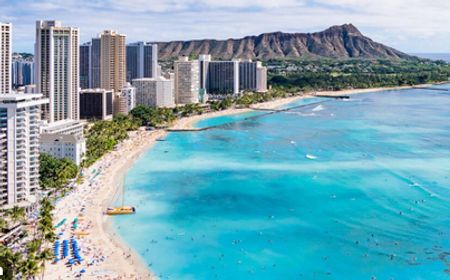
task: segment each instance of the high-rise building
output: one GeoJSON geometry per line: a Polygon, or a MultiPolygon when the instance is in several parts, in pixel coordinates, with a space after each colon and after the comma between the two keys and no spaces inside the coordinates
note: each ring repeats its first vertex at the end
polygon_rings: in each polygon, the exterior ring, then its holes
{"type": "Polygon", "coordinates": [[[83,89],[87,89],[91,88],[91,72],[92,66],[91,68],[92,48],[92,42],[88,42],[81,45],[80,46],[80,67],[79,65],[80,72],[79,76],[80,82],[80,88],[83,89]]]}
{"type": "Polygon", "coordinates": [[[95,89],[87,89],[80,92],[80,115],[82,119],[96,119],[103,120],[112,119],[113,113],[113,90],[95,89]]]}
{"type": "Polygon", "coordinates": [[[120,94],[117,98],[117,106],[116,113],[125,114],[123,115],[128,115],[131,110],[136,107],[136,88],[130,85],[132,84],[128,83],[127,83],[122,90],[120,94]]]}
{"type": "Polygon", "coordinates": [[[136,89],[136,105],[143,105],[151,107],[173,107],[175,104],[173,86],[173,81],[160,77],[155,79],[151,78],[145,78],[137,79],[133,80],[132,84],[136,89]]]}
{"type": "Polygon", "coordinates": [[[208,64],[208,69],[206,81],[206,92],[211,95],[239,94],[239,61],[210,61],[208,64]]]}
{"type": "Polygon", "coordinates": [[[244,91],[248,91],[263,92],[267,91],[267,69],[259,62],[235,60],[229,61],[212,61],[210,55],[200,55],[199,57],[200,93],[211,95],[213,98],[231,94],[238,94],[244,91]]]}
{"type": "Polygon", "coordinates": [[[199,55],[199,77],[200,89],[200,93],[202,96],[206,96],[207,91],[206,87],[209,69],[209,63],[211,60],[211,55],[210,55],[202,54],[204,55],[199,55]]]}
{"type": "Polygon", "coordinates": [[[65,27],[58,21],[36,21],[35,69],[37,90],[49,99],[49,103],[43,107],[43,116],[49,123],[68,119],[79,120],[79,32],[78,28],[72,27],[65,27]]]}
{"type": "Polygon", "coordinates": [[[100,81],[101,82],[100,87],[107,90],[112,90],[115,92],[120,92],[126,82],[126,56],[125,35],[119,34],[114,31],[107,30],[100,34],[100,43],[101,47],[100,51],[101,55],[100,64],[100,70],[101,74],[100,81]]]}
{"type": "Polygon", "coordinates": [[[14,89],[16,89],[21,86],[25,86],[34,84],[34,62],[30,61],[24,60],[20,58],[14,59],[13,57],[12,72],[12,85],[14,89]]]}
{"type": "Polygon", "coordinates": [[[101,86],[101,41],[100,37],[95,37],[97,38],[92,38],[91,43],[91,51],[90,72],[90,88],[100,88],[101,86]]]}
{"type": "Polygon", "coordinates": [[[174,86],[175,96],[175,100],[176,104],[181,104],[198,103],[200,98],[199,95],[200,86],[199,75],[199,61],[196,60],[190,61],[188,57],[180,57],[174,64],[174,69],[175,79],[174,86]]]}
{"type": "Polygon", "coordinates": [[[256,92],[267,92],[267,68],[262,66],[262,64],[261,62],[257,62],[257,66],[256,85],[256,92]]]}
{"type": "Polygon", "coordinates": [[[252,91],[256,90],[256,86],[257,66],[257,62],[252,62],[251,60],[249,61],[241,61],[239,64],[239,89],[242,91],[252,91]]]}
{"type": "Polygon", "coordinates": [[[0,94],[8,94],[12,92],[11,70],[12,62],[12,41],[11,43],[12,25],[9,23],[0,23],[0,94]]]}
{"type": "Polygon", "coordinates": [[[158,75],[157,71],[158,61],[158,51],[157,44],[153,44],[141,42],[129,44],[126,47],[127,78],[127,81],[130,82],[134,79],[143,78],[156,78],[158,75]]]}
{"type": "Polygon", "coordinates": [[[46,99],[42,98],[42,94],[4,94],[0,96],[0,208],[9,208],[15,206],[28,206],[32,203],[36,202],[36,196],[39,185],[39,131],[41,111],[41,106],[49,101],[46,99]]]}
{"type": "Polygon", "coordinates": [[[101,88],[101,73],[100,69],[101,59],[101,42],[100,37],[95,37],[89,42],[80,45],[80,86],[82,89],[101,88]]]}

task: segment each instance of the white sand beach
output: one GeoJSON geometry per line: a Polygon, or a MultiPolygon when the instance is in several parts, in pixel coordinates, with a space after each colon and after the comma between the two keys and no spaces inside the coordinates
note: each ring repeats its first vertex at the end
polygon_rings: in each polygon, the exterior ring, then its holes
{"type": "MultiPolygon", "coordinates": [[[[166,130],[146,131],[142,130],[130,133],[130,137],[92,166],[86,171],[84,183],[76,187],[75,190],[57,202],[54,222],[57,223],[65,218],[67,222],[58,230],[62,239],[69,239],[71,235],[71,223],[75,217],[80,219],[78,231],[86,232],[88,235],[78,238],[83,263],[72,268],[63,265],[67,262],[63,260],[56,264],[47,264],[45,273],[46,279],[74,279],[81,269],[85,269],[82,279],[157,279],[133,250],[125,245],[110,226],[110,217],[103,214],[105,210],[120,193],[124,177],[127,171],[138,157],[152,146],[158,138],[166,136],[166,130]]],[[[356,90],[348,90],[336,92],[322,92],[314,94],[296,96],[253,105],[253,108],[273,109],[290,103],[302,98],[314,96],[318,94],[327,95],[338,95],[402,89],[406,87],[387,88],[356,90]]],[[[251,108],[244,109],[232,109],[195,116],[178,120],[172,128],[181,129],[193,128],[195,123],[203,119],[214,117],[250,112],[251,108]]]]}

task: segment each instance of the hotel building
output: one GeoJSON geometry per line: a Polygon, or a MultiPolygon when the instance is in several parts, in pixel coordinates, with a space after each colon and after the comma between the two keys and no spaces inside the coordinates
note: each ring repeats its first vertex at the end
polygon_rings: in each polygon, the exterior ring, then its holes
{"type": "Polygon", "coordinates": [[[125,35],[119,34],[111,30],[107,30],[100,34],[100,73],[101,71],[100,80],[100,88],[117,92],[121,91],[126,82],[126,56],[125,35]]]}
{"type": "Polygon", "coordinates": [[[15,206],[25,207],[29,206],[37,201],[37,193],[39,186],[39,130],[42,105],[48,103],[48,99],[42,98],[43,94],[0,94],[0,208],[9,208],[15,206]]]}
{"type": "Polygon", "coordinates": [[[200,55],[199,58],[200,92],[215,97],[219,98],[222,96],[231,94],[236,95],[242,92],[247,91],[263,92],[267,91],[267,69],[259,62],[235,60],[229,61],[212,61],[210,55],[200,55]]]}
{"type": "Polygon", "coordinates": [[[153,44],[141,42],[129,44],[126,47],[126,66],[127,73],[126,77],[128,82],[130,82],[135,79],[142,78],[156,78],[158,74],[157,72],[158,62],[158,51],[157,44],[153,44]]]}
{"type": "Polygon", "coordinates": [[[16,89],[21,86],[25,86],[34,84],[34,63],[31,61],[27,61],[20,59],[13,59],[12,70],[12,86],[16,89]]]}
{"type": "Polygon", "coordinates": [[[188,57],[180,57],[174,64],[174,75],[175,79],[174,83],[175,99],[176,104],[183,104],[198,103],[200,100],[199,92],[200,88],[199,71],[199,61],[195,60],[190,62],[188,57]]]}
{"type": "Polygon", "coordinates": [[[12,93],[11,69],[12,61],[12,44],[11,40],[12,34],[12,25],[9,23],[0,23],[0,94],[7,94],[12,93]]]}
{"type": "Polygon", "coordinates": [[[79,54],[80,56],[80,72],[79,76],[80,80],[80,88],[83,89],[87,89],[91,88],[91,81],[90,83],[91,77],[91,68],[92,46],[92,42],[88,42],[81,45],[80,46],[79,54]]]}
{"type": "Polygon", "coordinates": [[[100,88],[101,84],[100,80],[101,74],[100,68],[101,60],[101,41],[100,36],[96,38],[92,38],[91,42],[84,43],[80,47],[80,87],[83,89],[100,88]]]}
{"type": "Polygon", "coordinates": [[[108,120],[112,119],[113,115],[113,90],[95,89],[87,89],[80,92],[80,115],[82,119],[88,119],[108,120]]]}
{"type": "Polygon", "coordinates": [[[128,83],[124,86],[124,87],[121,92],[117,97],[116,108],[115,112],[125,115],[128,115],[133,108],[135,108],[136,104],[136,88],[130,85],[132,84],[128,83]]]}
{"type": "Polygon", "coordinates": [[[71,160],[78,166],[80,165],[86,152],[86,143],[83,138],[75,135],[59,134],[50,134],[44,133],[40,135],[40,148],[41,152],[49,154],[57,158],[67,158],[71,160]]]}
{"type": "Polygon", "coordinates": [[[151,78],[147,78],[137,79],[133,80],[132,84],[136,89],[136,105],[143,105],[151,107],[172,107],[175,105],[175,101],[173,87],[173,81],[162,77],[160,77],[155,79],[151,78]]]}
{"type": "Polygon", "coordinates": [[[44,105],[43,110],[43,118],[50,123],[66,119],[79,120],[79,36],[79,32],[78,28],[62,26],[61,22],[57,21],[36,21],[35,67],[37,90],[49,99],[49,104],[44,105]]]}

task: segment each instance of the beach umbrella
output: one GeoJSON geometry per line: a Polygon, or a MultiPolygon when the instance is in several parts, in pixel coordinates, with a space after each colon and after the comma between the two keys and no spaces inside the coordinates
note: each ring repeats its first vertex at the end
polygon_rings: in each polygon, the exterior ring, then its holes
{"type": "Polygon", "coordinates": [[[80,270],[80,273],[85,273],[86,271],[87,270],[84,269],[80,270]]]}

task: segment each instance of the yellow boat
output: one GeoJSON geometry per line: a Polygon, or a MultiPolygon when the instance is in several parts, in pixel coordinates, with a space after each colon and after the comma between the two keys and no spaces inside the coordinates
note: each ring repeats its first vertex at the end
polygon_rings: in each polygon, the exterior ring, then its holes
{"type": "Polygon", "coordinates": [[[109,215],[119,215],[130,214],[134,214],[136,210],[135,211],[135,207],[129,206],[124,206],[120,207],[111,207],[106,210],[106,214],[109,215]]]}
{"type": "Polygon", "coordinates": [[[75,235],[80,236],[90,235],[89,234],[89,232],[88,232],[78,231],[80,232],[75,232],[75,235]]]}

